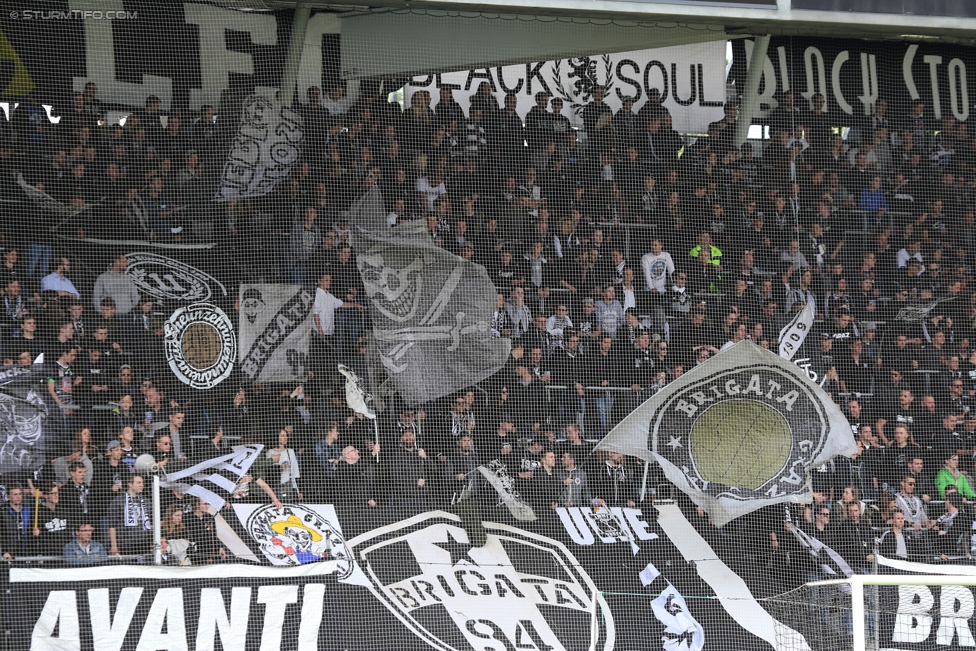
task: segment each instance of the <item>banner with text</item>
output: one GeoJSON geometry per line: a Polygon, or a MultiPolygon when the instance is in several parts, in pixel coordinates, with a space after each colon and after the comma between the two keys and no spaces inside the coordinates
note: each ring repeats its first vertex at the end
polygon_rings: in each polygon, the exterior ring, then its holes
{"type": "MultiPolygon", "coordinates": [[[[849,39],[774,37],[770,42],[760,85],[760,119],[778,106],[777,93],[792,89],[795,95],[794,106],[803,111],[809,108],[808,101],[818,92],[827,100],[824,111],[840,125],[859,125],[866,122],[879,98],[889,102],[886,117],[895,128],[907,117],[910,103],[917,99],[925,103],[925,119],[936,121],[948,116],[964,122],[970,118],[972,99],[968,91],[976,82],[969,80],[969,71],[976,73],[976,48],[937,42],[877,42],[849,39]]],[[[734,40],[730,81],[744,85],[753,47],[753,40],[734,40]]]]}
{"type": "MultiPolygon", "coordinates": [[[[648,640],[661,641],[657,648],[696,651],[704,648],[770,650],[783,640],[799,651],[810,648],[788,623],[777,622],[765,612],[742,582],[703,541],[696,573],[671,561],[681,556],[651,509],[615,508],[606,510],[612,523],[589,508],[567,507],[531,523],[514,521],[503,506],[494,508],[489,519],[465,522],[456,514],[435,510],[404,519],[382,508],[364,512],[338,508],[335,522],[331,510],[308,520],[311,511],[275,515],[255,525],[276,557],[288,545],[314,553],[330,539],[334,558],[281,565],[230,564],[172,567],[106,565],[80,568],[13,568],[10,572],[10,596],[18,607],[11,634],[15,648],[37,650],[107,648],[183,649],[401,649],[410,650],[531,649],[558,651],[592,648],[602,651],[646,649],[648,640]],[[470,527],[482,528],[483,545],[471,545],[470,527]],[[345,582],[342,575],[352,568],[361,578],[345,582]]],[[[240,517],[262,520],[261,508],[240,517]]]]}
{"type": "Polygon", "coordinates": [[[603,85],[607,89],[605,103],[617,112],[624,97],[633,97],[635,111],[644,105],[652,91],[657,91],[673,117],[673,128],[682,133],[704,133],[709,123],[722,118],[725,98],[726,44],[724,40],[685,46],[678,46],[482,69],[466,70],[414,78],[404,89],[406,106],[410,106],[410,98],[418,89],[431,92],[431,105],[435,110],[440,88],[451,88],[455,99],[467,114],[470,99],[482,83],[488,83],[500,106],[504,95],[510,91],[518,97],[517,112],[523,120],[535,104],[535,94],[543,91],[564,101],[563,115],[575,126],[583,125],[579,113],[590,100],[593,85],[603,85]]]}

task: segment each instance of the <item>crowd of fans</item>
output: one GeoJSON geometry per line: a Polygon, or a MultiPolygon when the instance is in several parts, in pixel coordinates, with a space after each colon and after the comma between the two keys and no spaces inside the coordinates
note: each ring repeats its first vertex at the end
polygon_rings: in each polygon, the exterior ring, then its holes
{"type": "MultiPolygon", "coordinates": [[[[58,554],[79,562],[109,554],[145,552],[151,530],[142,478],[131,471],[137,454],[150,453],[165,467],[207,458],[239,441],[266,443],[268,452],[239,486],[235,500],[332,501],[356,509],[448,506],[482,464],[499,459],[531,505],[631,506],[641,501],[642,469],[636,459],[591,452],[592,445],[625,415],[668,383],[745,338],[774,351],[783,324],[810,303],[816,324],[796,358],[846,412],[858,442],[858,454],[815,469],[816,502],[785,524],[814,531],[858,569],[870,566],[878,532],[882,554],[912,558],[969,557],[976,414],[971,408],[976,384],[973,185],[976,180],[976,140],[952,117],[935,124],[921,100],[895,115],[881,98],[869,119],[824,112],[819,94],[801,109],[787,91],[766,119],[771,138],[736,146],[737,103],[698,138],[677,134],[659,96],[612,111],[598,87],[581,113],[583,129],[572,128],[560,99],[541,92],[523,122],[511,93],[499,99],[485,82],[463,107],[442,87],[435,106],[427,90],[414,91],[405,110],[368,89],[310,88],[302,105],[306,149],[290,178],[264,198],[218,203],[209,200],[225,153],[214,108],[163,113],[155,97],[119,125],[107,125],[94,83],[72,98],[55,126],[29,96],[0,125],[0,169],[5,197],[0,273],[3,363],[29,365],[42,352],[50,370],[46,385],[61,456],[6,489],[2,549],[7,555],[58,554]],[[369,305],[349,245],[348,207],[373,186],[382,189],[390,226],[422,219],[437,246],[486,267],[498,293],[491,331],[512,340],[511,360],[490,380],[432,404],[389,407],[375,436],[372,422],[346,406],[334,360],[365,373],[369,305]],[[121,251],[109,262],[78,259],[90,238],[137,239],[176,244],[209,242],[229,281],[298,283],[316,287],[312,372],[301,386],[246,385],[237,378],[207,392],[192,392],[172,379],[162,350],[163,321],[172,308],[138,292],[121,251]],[[39,212],[11,182],[14,172],[68,209],[39,212]]],[[[221,558],[205,505],[167,495],[164,522],[169,540],[192,542],[196,561],[221,558]]],[[[769,564],[792,543],[779,508],[710,532],[717,544],[741,545],[741,536],[760,536],[753,549],[769,564]]],[[[172,544],[174,558],[188,553],[183,544],[172,544]]]]}

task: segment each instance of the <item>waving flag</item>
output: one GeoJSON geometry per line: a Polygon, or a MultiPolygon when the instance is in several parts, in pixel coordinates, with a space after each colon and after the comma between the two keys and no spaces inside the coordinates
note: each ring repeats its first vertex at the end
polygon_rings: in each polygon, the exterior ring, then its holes
{"type": "Polygon", "coordinates": [[[779,355],[788,360],[792,359],[797,351],[801,348],[813,324],[815,315],[815,308],[813,303],[807,303],[779,333],[779,355]]]}
{"type": "Polygon", "coordinates": [[[597,450],[614,451],[659,463],[668,479],[706,511],[718,527],[735,518],[773,503],[812,501],[810,467],[818,467],[835,456],[853,454],[856,448],[849,423],[828,395],[794,364],[745,340],[677,379],[631,413],[596,446],[597,450]]]}
{"type": "Polygon", "coordinates": [[[235,490],[263,449],[261,444],[235,445],[231,452],[198,463],[183,469],[167,474],[161,484],[165,488],[169,488],[204,499],[207,503],[220,510],[233,495],[235,490]]]}
{"type": "Polygon", "coordinates": [[[489,328],[497,292],[485,269],[435,246],[422,222],[407,223],[390,230],[386,224],[381,193],[374,188],[351,207],[349,221],[356,225],[352,240],[357,256],[357,263],[368,298],[376,353],[391,383],[409,405],[438,398],[492,376],[507,361],[510,345],[508,340],[492,336],[489,328]]]}
{"type": "Polygon", "coordinates": [[[0,371],[0,467],[0,474],[32,471],[46,462],[47,435],[45,423],[48,416],[48,408],[41,382],[46,378],[41,364],[35,364],[29,367],[13,366],[0,371]]]}

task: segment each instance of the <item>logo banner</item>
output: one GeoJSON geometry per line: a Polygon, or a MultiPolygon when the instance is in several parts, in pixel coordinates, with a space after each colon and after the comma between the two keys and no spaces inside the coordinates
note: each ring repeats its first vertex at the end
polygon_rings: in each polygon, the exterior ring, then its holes
{"type": "Polygon", "coordinates": [[[311,313],[314,303],[314,295],[299,285],[284,285],[265,284],[261,285],[241,285],[240,292],[239,350],[241,369],[251,382],[300,382],[305,380],[311,327],[311,313]]]}
{"type": "Polygon", "coordinates": [[[339,581],[367,585],[367,581],[355,562],[345,540],[335,508],[329,504],[297,504],[287,503],[281,511],[269,504],[232,504],[237,522],[232,526],[235,536],[250,548],[254,555],[266,563],[277,566],[292,566],[333,560],[336,564],[336,573],[339,581]]]}
{"type": "Polygon", "coordinates": [[[231,374],[236,356],[236,339],[230,317],[216,306],[204,302],[179,308],[168,319],[164,327],[164,342],[167,361],[175,376],[182,382],[196,389],[208,389],[228,378],[231,374]]]}
{"type": "Polygon", "coordinates": [[[798,366],[745,340],[679,378],[631,413],[595,447],[659,462],[667,478],[706,511],[717,526],[768,505],[784,502],[808,502],[813,499],[809,468],[822,465],[835,456],[853,454],[856,447],[847,419],[824,391],[812,383],[798,366]]]}

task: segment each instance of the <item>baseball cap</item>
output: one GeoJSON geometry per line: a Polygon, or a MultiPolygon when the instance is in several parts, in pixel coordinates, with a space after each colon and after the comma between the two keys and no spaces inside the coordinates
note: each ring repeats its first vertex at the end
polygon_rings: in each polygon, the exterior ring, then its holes
{"type": "Polygon", "coordinates": [[[107,444],[106,448],[106,452],[110,451],[118,447],[121,447],[121,443],[117,440],[112,440],[107,444]]]}

